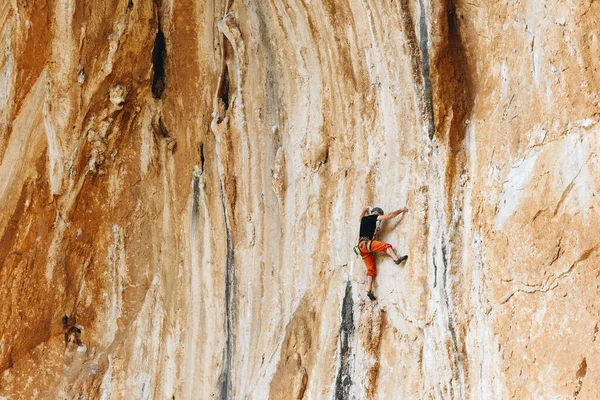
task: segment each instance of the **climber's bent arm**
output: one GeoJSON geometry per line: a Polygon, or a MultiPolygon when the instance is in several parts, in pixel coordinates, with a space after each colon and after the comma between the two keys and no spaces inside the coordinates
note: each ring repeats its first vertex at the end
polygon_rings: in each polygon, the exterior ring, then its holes
{"type": "Polygon", "coordinates": [[[361,221],[362,219],[362,218],[366,216],[369,212],[369,207],[366,207],[362,212],[360,218],[361,221]]]}

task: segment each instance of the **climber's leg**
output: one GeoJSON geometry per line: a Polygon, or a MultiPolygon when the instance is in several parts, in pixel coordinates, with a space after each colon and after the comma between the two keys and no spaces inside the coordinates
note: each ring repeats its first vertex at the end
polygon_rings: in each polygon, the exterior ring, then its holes
{"type": "Polygon", "coordinates": [[[397,254],[395,252],[392,247],[390,247],[385,250],[385,251],[393,260],[397,260],[398,258],[397,254]]]}
{"type": "Polygon", "coordinates": [[[390,256],[394,261],[395,264],[399,264],[404,261],[409,257],[407,256],[398,257],[396,253],[393,249],[391,244],[384,242],[376,241],[372,241],[370,248],[372,252],[384,252],[390,256]]]}
{"type": "MultiPolygon", "coordinates": [[[[374,278],[376,275],[376,269],[374,261],[374,258],[372,253],[368,253],[370,254],[364,255],[362,256],[367,270],[367,278],[374,278]]],[[[369,286],[369,290],[371,290],[372,283],[372,279],[371,282],[371,286],[369,286]]]]}
{"type": "Polygon", "coordinates": [[[374,240],[370,242],[370,251],[373,252],[387,252],[387,250],[392,248],[392,245],[388,243],[374,240]]]}
{"type": "Polygon", "coordinates": [[[388,248],[386,251],[386,252],[394,261],[394,263],[398,265],[399,264],[408,259],[408,255],[405,255],[399,258],[392,248],[388,248]]]}
{"type": "Polygon", "coordinates": [[[370,251],[370,247],[368,241],[364,241],[358,244],[361,252],[362,258],[367,270],[367,296],[373,301],[377,299],[373,294],[373,281],[376,274],[376,270],[373,253],[370,251]]]}
{"type": "Polygon", "coordinates": [[[372,286],[373,286],[373,281],[374,277],[367,275],[367,283],[368,287],[367,296],[371,301],[375,301],[376,299],[375,295],[374,297],[372,286]]]}

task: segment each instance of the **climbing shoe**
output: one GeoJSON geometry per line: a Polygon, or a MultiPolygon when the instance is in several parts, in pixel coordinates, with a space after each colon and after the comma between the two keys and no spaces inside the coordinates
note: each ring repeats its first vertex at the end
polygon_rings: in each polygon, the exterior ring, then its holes
{"type": "Polygon", "coordinates": [[[371,291],[367,291],[367,296],[371,301],[375,301],[376,299],[376,298],[371,291]]]}
{"type": "Polygon", "coordinates": [[[408,259],[408,255],[405,255],[396,260],[394,260],[394,263],[397,265],[408,259]]]}

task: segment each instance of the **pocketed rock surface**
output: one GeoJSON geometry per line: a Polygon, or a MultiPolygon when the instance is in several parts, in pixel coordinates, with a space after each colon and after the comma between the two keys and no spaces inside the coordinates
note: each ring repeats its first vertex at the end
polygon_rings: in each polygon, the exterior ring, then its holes
{"type": "Polygon", "coordinates": [[[0,399],[542,399],[596,399],[600,397],[600,274],[599,44],[600,4],[594,1],[310,0],[103,0],[0,1],[0,399]],[[368,204],[390,211],[408,205],[409,213],[385,223],[380,238],[410,258],[398,267],[385,255],[377,255],[376,304],[366,299],[365,267],[353,253],[361,210],[368,204]]]}

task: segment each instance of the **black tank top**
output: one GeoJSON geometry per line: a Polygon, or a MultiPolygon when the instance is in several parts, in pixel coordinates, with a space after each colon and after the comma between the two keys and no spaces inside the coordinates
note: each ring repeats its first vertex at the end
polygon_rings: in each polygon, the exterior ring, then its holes
{"type": "Polygon", "coordinates": [[[377,220],[378,214],[373,214],[375,215],[370,215],[362,218],[361,220],[359,237],[366,237],[370,240],[372,240],[376,229],[377,224],[377,220]]]}

